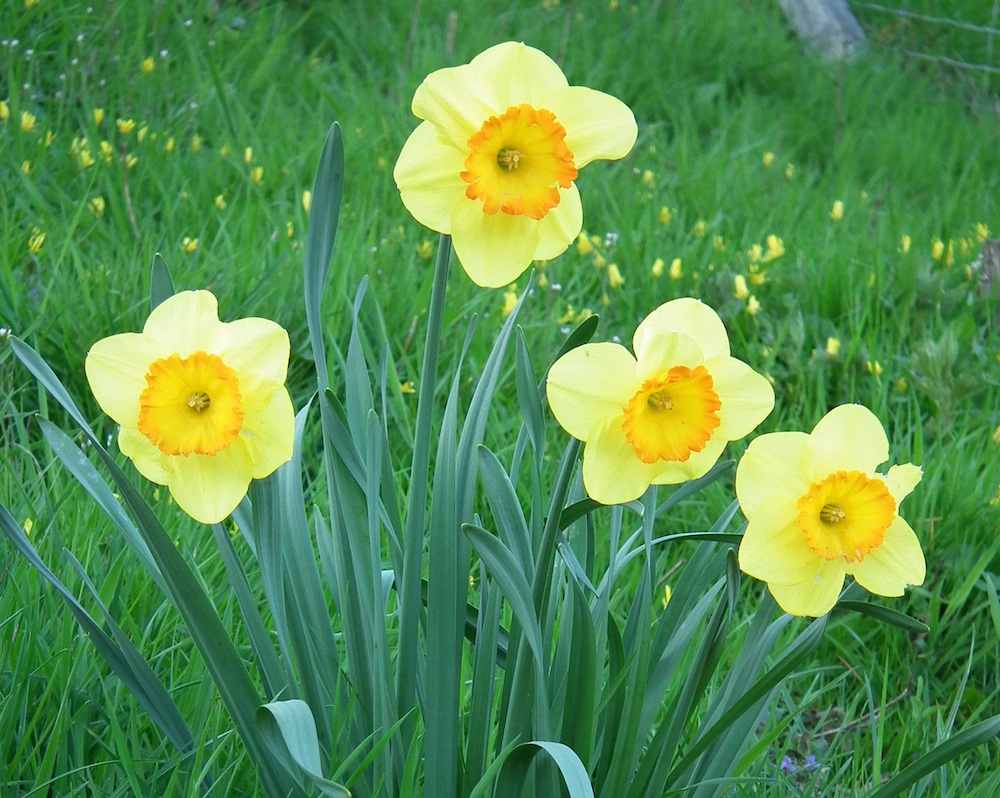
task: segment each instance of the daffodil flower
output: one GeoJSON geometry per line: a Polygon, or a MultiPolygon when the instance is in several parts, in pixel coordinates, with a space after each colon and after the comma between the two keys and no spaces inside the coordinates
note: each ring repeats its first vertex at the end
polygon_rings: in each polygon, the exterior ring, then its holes
{"type": "Polygon", "coordinates": [[[879,421],[866,407],[845,404],[830,411],[811,432],[781,432],[762,435],[751,442],[736,470],[736,495],[749,522],[738,552],[741,570],[766,582],[777,603],[789,614],[819,617],[829,611],[836,602],[848,574],[870,592],[885,596],[901,596],[906,586],[922,584],[926,566],[919,542],[909,524],[898,515],[899,505],[918,483],[922,470],[913,464],[893,465],[884,476],[874,469],[889,458],[887,437],[879,421]]]}
{"type": "Polygon", "coordinates": [[[769,382],[743,362],[731,357],[728,337],[722,321],[711,308],[689,297],[662,304],[640,323],[633,338],[634,355],[617,343],[586,344],[568,352],[549,369],[546,393],[555,418],[566,431],[586,444],[582,461],[585,490],[595,500],[609,505],[638,499],[650,484],[675,484],[704,475],[715,464],[729,441],[741,438],[754,429],[772,410],[775,396],[769,382]]]}
{"type": "Polygon", "coordinates": [[[393,172],[404,205],[418,221],[437,232],[451,234],[456,255],[473,282],[485,287],[500,287],[514,282],[534,260],[552,259],[566,250],[582,228],[582,207],[575,181],[579,169],[595,159],[618,159],[630,152],[638,130],[632,112],[618,99],[586,87],[570,86],[558,65],[543,53],[523,44],[508,42],[489,48],[466,65],[438,70],[427,77],[415,92],[411,110],[422,122],[406,141],[393,172]]]}
{"type": "Polygon", "coordinates": [[[269,319],[249,318],[227,323],[219,322],[217,299],[208,291],[187,291],[168,298],[153,310],[140,333],[117,334],[94,343],[84,364],[89,384],[102,410],[120,425],[119,448],[148,480],[166,486],[181,509],[202,523],[219,523],[240,503],[252,479],[266,477],[292,455],[294,411],[284,384],[289,356],[289,340],[286,331],[269,319]]]}

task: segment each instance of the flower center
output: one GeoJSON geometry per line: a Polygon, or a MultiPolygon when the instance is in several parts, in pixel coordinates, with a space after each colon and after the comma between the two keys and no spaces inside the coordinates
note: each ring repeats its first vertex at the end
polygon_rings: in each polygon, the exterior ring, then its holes
{"type": "Polygon", "coordinates": [[[647,380],[623,408],[624,416],[622,426],[627,442],[631,444],[638,458],[647,464],[659,460],[686,461],[693,452],[701,451],[720,422],[718,412],[722,403],[713,388],[712,377],[704,366],[699,365],[692,369],[684,366],[675,366],[668,371],[665,377],[647,380]]]}
{"type": "Polygon", "coordinates": [[[147,386],[140,395],[138,429],[163,453],[169,455],[214,454],[229,445],[240,431],[243,419],[242,398],[236,373],[216,355],[198,351],[184,358],[176,354],[153,361],[145,376],[147,386]]]}
{"type": "Polygon", "coordinates": [[[468,198],[482,200],[484,213],[493,214],[499,212],[539,219],[560,202],[559,188],[569,188],[577,173],[572,154],[565,143],[566,131],[550,111],[523,104],[509,107],[503,115],[490,117],[467,142],[469,153],[464,163],[465,169],[460,176],[468,185],[465,192],[468,198]]]}
{"type": "Polygon", "coordinates": [[[798,524],[805,541],[818,556],[828,560],[843,558],[848,562],[861,561],[871,549],[881,545],[886,531],[896,515],[896,502],[881,479],[873,479],[858,471],[838,471],[812,484],[807,492],[797,500],[798,524]]]}

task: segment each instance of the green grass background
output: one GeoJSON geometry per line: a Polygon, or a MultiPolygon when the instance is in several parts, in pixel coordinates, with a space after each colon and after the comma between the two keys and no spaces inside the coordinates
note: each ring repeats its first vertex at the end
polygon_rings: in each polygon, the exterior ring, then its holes
{"type": "MultiPolygon", "coordinates": [[[[600,338],[628,340],[637,321],[656,305],[678,295],[697,295],[718,309],[730,331],[734,353],[774,379],[778,405],[761,430],[810,429],[829,407],[849,400],[867,404],[884,420],[895,461],[922,464],[925,478],[903,508],[928,555],[928,580],[891,605],[926,620],[931,631],[916,637],[849,617],[835,624],[811,668],[784,688],[772,714],[792,722],[747,772],[776,779],[767,794],[858,795],[960,727],[1000,711],[1000,535],[999,302],[983,294],[972,266],[983,230],[1000,231],[1000,122],[995,77],[905,56],[908,50],[998,67],[1000,59],[989,36],[856,7],[872,47],[852,64],[825,64],[808,56],[787,30],[776,4],[719,0],[696,2],[325,2],[56,3],[42,0],[0,8],[0,92],[10,114],[0,127],[0,324],[39,349],[102,430],[114,433],[88,394],[81,366],[90,342],[141,326],[147,310],[147,272],[154,252],[163,253],[178,288],[211,287],[226,319],[261,314],[284,324],[293,340],[290,386],[300,407],[311,385],[300,277],[306,215],[302,205],[327,127],[338,120],[345,133],[347,184],[327,306],[327,336],[343,346],[349,323],[349,299],[362,276],[371,278],[363,322],[371,342],[387,341],[400,382],[416,379],[432,265],[423,247],[436,237],[405,214],[391,177],[395,157],[415,123],[408,104],[422,76],[506,39],[524,40],[556,57],[571,81],[613,93],[634,108],[640,131],[636,148],[624,161],[591,165],[581,175],[586,231],[600,242],[592,253],[572,249],[544,267],[520,318],[533,349],[554,353],[571,320],[589,311],[601,315],[600,338]],[[785,254],[759,267],[755,315],[734,291],[734,277],[751,275],[750,248],[778,235],[785,254]],[[621,286],[607,276],[612,262],[625,279],[621,286]],[[843,219],[830,219],[835,200],[844,202],[843,219]],[[798,771],[780,770],[785,755],[798,771]]],[[[0,494],[47,560],[80,596],[82,588],[60,553],[64,545],[83,562],[108,605],[166,683],[202,742],[194,767],[177,769],[175,755],[87,643],[58,599],[5,543],[0,549],[0,795],[194,795],[203,769],[214,774],[213,795],[253,795],[253,775],[182,625],[42,443],[33,414],[50,412],[45,397],[4,347],[0,348],[0,494]]],[[[481,319],[465,370],[472,381],[503,315],[504,291],[479,290],[454,269],[445,324],[446,358],[458,349],[472,313],[481,319]]],[[[233,602],[208,536],[157,493],[161,512],[234,630],[233,602]]],[[[996,795],[1000,755],[995,741],[919,785],[914,795],[996,795]]],[[[974,0],[923,0],[905,8],[996,28],[992,5],[974,0]]],[[[515,403],[496,411],[491,445],[509,446],[518,423],[515,403]]],[[[400,392],[390,410],[404,451],[415,397],[400,392]]],[[[695,524],[726,502],[719,491],[684,510],[695,524]]],[[[664,576],[681,555],[666,553],[664,576]]]]}

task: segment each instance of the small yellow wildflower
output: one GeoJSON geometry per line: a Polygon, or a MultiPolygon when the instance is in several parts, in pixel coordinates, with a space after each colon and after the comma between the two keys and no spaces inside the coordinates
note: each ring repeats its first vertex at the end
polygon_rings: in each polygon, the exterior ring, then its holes
{"type": "Polygon", "coordinates": [[[782,256],[785,252],[782,239],[772,233],[766,237],[767,252],[764,258],[765,262],[774,260],[782,256]]]}
{"type": "Polygon", "coordinates": [[[286,234],[289,239],[294,238],[294,227],[293,222],[289,220],[286,223],[286,234]]]}
{"type": "Polygon", "coordinates": [[[434,249],[430,239],[424,239],[417,245],[416,250],[419,257],[424,260],[428,260],[434,255],[434,249]]]}
{"type": "Polygon", "coordinates": [[[154,60],[152,56],[148,56],[144,58],[140,65],[141,72],[146,73],[151,73],[154,68],[154,60]]]}
{"type": "Polygon", "coordinates": [[[252,168],[250,174],[251,180],[254,185],[258,185],[262,182],[264,170],[262,166],[257,166],[252,168]]]}
{"type": "Polygon", "coordinates": [[[692,233],[695,238],[701,238],[704,234],[707,227],[707,223],[703,220],[698,220],[695,225],[693,229],[692,233]]]}
{"type": "Polygon", "coordinates": [[[516,306],[518,300],[518,296],[515,284],[511,284],[506,290],[503,297],[502,315],[505,317],[509,316],[516,306]]]}
{"type": "Polygon", "coordinates": [[[578,311],[575,317],[575,321],[578,323],[583,321],[589,318],[593,315],[592,311],[588,308],[583,308],[579,311],[578,311]]]}
{"type": "Polygon", "coordinates": [[[310,209],[311,205],[311,191],[305,189],[302,194],[301,200],[301,204],[305,212],[308,213],[310,209]]]}
{"type": "Polygon", "coordinates": [[[148,125],[144,124],[138,129],[137,136],[137,142],[143,142],[147,136],[149,131],[148,129],[148,125]]]}
{"type": "Polygon", "coordinates": [[[608,265],[608,282],[611,289],[618,289],[624,284],[625,280],[615,262],[608,265]]]}
{"type": "Polygon", "coordinates": [[[130,168],[134,167],[138,160],[137,156],[131,154],[127,154],[125,160],[126,168],[130,169],[130,168]]]}
{"type": "Polygon", "coordinates": [[[244,162],[247,164],[251,164],[253,157],[253,152],[252,147],[247,146],[244,151],[244,162]]]}
{"type": "Polygon", "coordinates": [[[85,145],[78,150],[77,159],[80,169],[86,169],[93,165],[95,161],[89,149],[85,145]]]}
{"type": "Polygon", "coordinates": [[[547,275],[543,272],[539,272],[536,281],[538,288],[543,289],[549,286],[549,282],[547,275]]]}
{"type": "Polygon", "coordinates": [[[227,207],[227,203],[224,194],[218,194],[214,200],[215,207],[219,210],[223,210],[227,207]]]}
{"type": "Polygon", "coordinates": [[[995,444],[1000,444],[1000,426],[997,426],[992,435],[992,439],[995,444]]]}
{"type": "Polygon", "coordinates": [[[94,121],[95,126],[100,126],[105,116],[105,112],[103,108],[94,108],[92,112],[92,116],[94,121]]]}
{"type": "Polygon", "coordinates": [[[164,146],[164,150],[168,153],[170,153],[174,150],[175,144],[175,139],[173,136],[169,136],[164,146]]]}
{"type": "Polygon", "coordinates": [[[720,235],[714,235],[712,243],[714,251],[721,252],[726,250],[726,244],[724,238],[720,235]]]}
{"type": "Polygon", "coordinates": [[[904,392],[907,390],[908,386],[907,380],[903,377],[899,377],[894,383],[894,387],[897,392],[904,392]]]}
{"type": "Polygon", "coordinates": [[[101,155],[102,161],[106,164],[110,163],[113,155],[113,146],[106,140],[101,140],[100,145],[101,155]]]}
{"type": "Polygon", "coordinates": [[[21,169],[22,173],[26,175],[30,174],[31,164],[30,160],[25,160],[22,162],[21,169]]]}
{"type": "Polygon", "coordinates": [[[795,169],[794,165],[792,163],[788,163],[785,168],[784,174],[787,180],[793,177],[795,169]]]}
{"type": "Polygon", "coordinates": [[[116,120],[116,126],[120,134],[126,135],[132,131],[135,127],[135,121],[130,118],[124,119],[120,118],[116,120]]]}
{"type": "Polygon", "coordinates": [[[874,376],[880,376],[883,370],[878,360],[873,361],[868,359],[866,362],[866,370],[874,376]]]}
{"type": "Polygon", "coordinates": [[[763,259],[763,249],[760,245],[755,243],[747,251],[746,255],[751,264],[757,264],[763,259]]]}
{"type": "Polygon", "coordinates": [[[754,295],[750,295],[746,305],[745,310],[749,315],[754,316],[757,314],[761,307],[760,303],[754,295]]]}
{"type": "Polygon", "coordinates": [[[663,259],[658,257],[654,261],[651,268],[650,272],[653,277],[660,277],[663,272],[665,263],[663,259]]]}
{"type": "Polygon", "coordinates": [[[32,130],[36,122],[36,116],[27,111],[22,111],[20,117],[20,127],[23,132],[28,132],[32,130]]]}
{"type": "Polygon", "coordinates": [[[192,136],[189,148],[191,152],[195,153],[199,152],[202,146],[202,138],[197,134],[192,136]]]}
{"type": "Polygon", "coordinates": [[[944,254],[945,249],[943,241],[936,236],[932,238],[931,253],[932,260],[940,261],[944,254]]]}
{"type": "Polygon", "coordinates": [[[573,321],[576,317],[576,312],[574,308],[571,304],[567,304],[566,311],[556,320],[560,324],[567,324],[573,321]]]}
{"type": "Polygon", "coordinates": [[[577,237],[576,242],[576,248],[578,253],[582,255],[589,254],[593,249],[593,245],[586,231],[582,231],[577,237]]]}
{"type": "Polygon", "coordinates": [[[659,220],[661,224],[665,225],[669,223],[672,217],[670,209],[666,206],[661,206],[659,213],[659,220]]]}
{"type": "Polygon", "coordinates": [[[734,296],[738,299],[742,300],[747,298],[750,294],[745,277],[741,274],[737,274],[734,278],[734,296]]]}
{"type": "Polygon", "coordinates": [[[825,348],[826,353],[831,357],[836,357],[839,353],[841,347],[841,343],[839,339],[831,336],[827,338],[825,348]]]}
{"type": "Polygon", "coordinates": [[[839,221],[843,218],[844,210],[844,203],[840,200],[836,200],[833,204],[829,215],[831,220],[835,221],[839,221]]]}
{"type": "Polygon", "coordinates": [[[900,250],[904,255],[908,252],[911,246],[911,237],[906,234],[902,234],[900,241],[900,250]]]}
{"type": "Polygon", "coordinates": [[[10,112],[9,107],[6,101],[0,99],[0,121],[5,121],[9,118],[10,112]]]}
{"type": "Polygon", "coordinates": [[[104,198],[98,195],[89,200],[87,204],[89,210],[95,218],[100,218],[104,213],[106,205],[104,198]]]}
{"type": "Polygon", "coordinates": [[[942,261],[945,266],[951,266],[954,262],[953,241],[949,240],[945,248],[944,256],[942,261]]]}
{"type": "Polygon", "coordinates": [[[603,269],[607,262],[605,258],[601,253],[595,252],[593,258],[594,266],[598,269],[603,269]]]}
{"type": "Polygon", "coordinates": [[[199,240],[197,237],[193,238],[185,236],[182,241],[182,248],[186,254],[192,254],[198,249],[199,240]]]}
{"type": "Polygon", "coordinates": [[[766,271],[762,269],[756,264],[751,264],[749,270],[748,278],[751,285],[756,286],[762,285],[766,280],[766,271]]]}
{"type": "Polygon", "coordinates": [[[680,258],[674,258],[671,263],[669,270],[669,275],[671,279],[676,280],[680,278],[682,273],[682,262],[680,258]]]}
{"type": "Polygon", "coordinates": [[[44,139],[44,145],[47,149],[51,145],[57,135],[53,131],[47,130],[44,139]]]}
{"type": "Polygon", "coordinates": [[[762,162],[765,167],[770,167],[773,163],[775,159],[774,153],[770,151],[764,153],[762,157],[762,162]]]}
{"type": "Polygon", "coordinates": [[[46,234],[37,227],[34,227],[28,241],[28,248],[31,253],[35,254],[39,253],[45,241],[46,234]]]}
{"type": "Polygon", "coordinates": [[[671,588],[669,584],[664,584],[663,595],[661,599],[661,605],[663,609],[666,609],[672,595],[671,588]]]}
{"type": "Polygon", "coordinates": [[[406,394],[411,394],[416,392],[415,382],[407,380],[400,383],[400,389],[401,393],[406,394]]]}
{"type": "Polygon", "coordinates": [[[26,536],[30,536],[31,532],[33,528],[33,523],[31,517],[26,517],[23,523],[23,530],[26,536]]]}
{"type": "Polygon", "coordinates": [[[977,239],[981,241],[985,240],[989,235],[989,229],[986,223],[980,222],[975,224],[976,235],[977,239]]]}
{"type": "Polygon", "coordinates": [[[655,176],[652,170],[646,169],[642,175],[642,181],[645,186],[650,187],[654,186],[655,180],[655,176]]]}

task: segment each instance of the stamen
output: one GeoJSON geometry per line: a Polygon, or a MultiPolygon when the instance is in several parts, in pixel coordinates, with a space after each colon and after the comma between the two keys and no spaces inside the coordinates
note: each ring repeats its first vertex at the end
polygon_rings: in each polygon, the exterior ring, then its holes
{"type": "Polygon", "coordinates": [[[659,410],[671,410],[674,406],[669,394],[665,391],[657,391],[650,394],[647,400],[650,407],[659,410]]]}
{"type": "Polygon", "coordinates": [[[521,156],[520,150],[506,147],[500,150],[497,156],[497,161],[500,166],[510,171],[518,168],[521,156]]]}
{"type": "Polygon", "coordinates": [[[826,523],[838,523],[846,518],[846,513],[841,507],[831,504],[827,504],[822,507],[819,514],[820,520],[826,523]]]}
{"type": "Polygon", "coordinates": [[[196,391],[188,396],[186,405],[196,411],[200,412],[206,410],[210,404],[210,397],[202,391],[196,391]]]}

